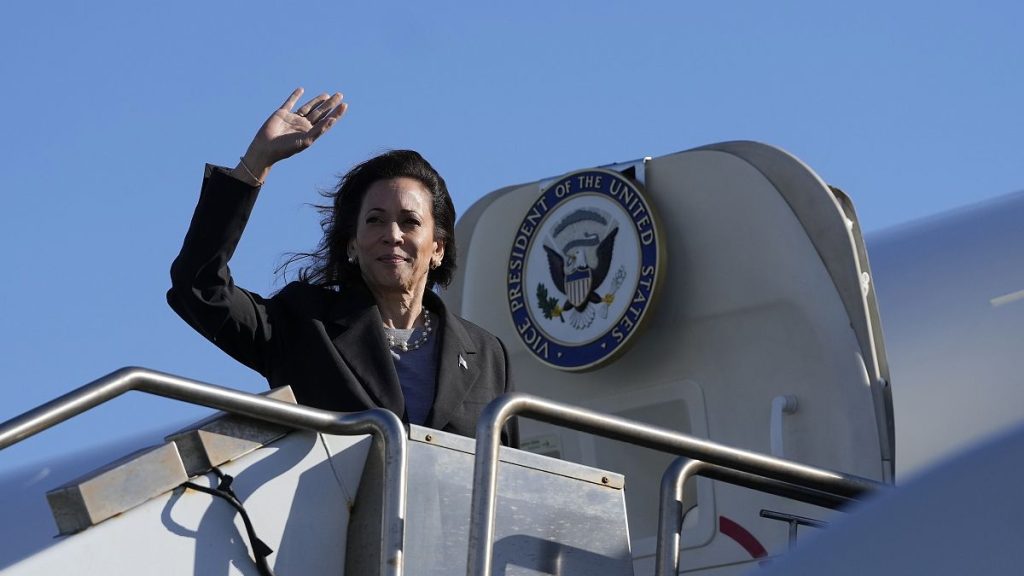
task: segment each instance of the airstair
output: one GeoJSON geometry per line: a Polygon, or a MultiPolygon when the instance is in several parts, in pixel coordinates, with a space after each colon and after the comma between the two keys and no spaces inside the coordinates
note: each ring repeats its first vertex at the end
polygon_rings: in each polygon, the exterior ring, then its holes
{"type": "MultiPolygon", "coordinates": [[[[877,482],[733,448],[656,427],[523,394],[507,395],[490,404],[481,420],[476,440],[415,426],[404,427],[395,415],[381,409],[345,415],[289,404],[287,389],[274,391],[276,398],[252,395],[139,368],[124,368],[0,426],[0,448],[5,448],[128,391],[141,391],[228,411],[168,436],[167,442],[135,453],[46,490],[60,536],[44,533],[22,537],[20,551],[6,548],[0,559],[3,574],[97,573],[202,574],[469,574],[633,575],[622,475],[499,446],[500,429],[510,417],[535,419],[681,456],[663,478],[658,574],[676,574],[683,485],[689,477],[703,476],[828,507],[840,507],[881,487],[877,482]],[[226,503],[187,485],[217,489],[212,469],[231,480],[246,519],[226,503]]],[[[5,513],[4,533],[40,525],[5,513]]],[[[22,494],[18,498],[42,498],[43,494],[22,494]]]]}

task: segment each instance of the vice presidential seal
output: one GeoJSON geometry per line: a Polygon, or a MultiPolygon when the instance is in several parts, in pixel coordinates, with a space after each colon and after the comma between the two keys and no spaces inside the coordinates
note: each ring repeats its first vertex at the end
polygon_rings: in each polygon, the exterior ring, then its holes
{"type": "Polygon", "coordinates": [[[596,367],[620,352],[644,320],[654,295],[662,259],[658,234],[650,208],[636,184],[617,172],[599,169],[571,173],[551,184],[529,210],[516,232],[508,264],[507,289],[510,311],[517,332],[528,349],[543,363],[565,370],[583,370],[596,367]]]}

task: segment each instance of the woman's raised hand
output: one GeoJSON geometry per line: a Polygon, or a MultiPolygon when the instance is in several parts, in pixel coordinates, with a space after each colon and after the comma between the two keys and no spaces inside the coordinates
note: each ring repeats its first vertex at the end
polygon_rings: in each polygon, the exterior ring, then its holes
{"type": "Polygon", "coordinates": [[[291,110],[303,93],[303,88],[297,88],[279,108],[262,125],[235,170],[236,175],[246,180],[257,180],[261,185],[274,163],[291,156],[309,147],[332,126],[346,111],[348,105],[342,102],[343,95],[339,93],[318,95],[305,103],[296,110],[291,110]]]}

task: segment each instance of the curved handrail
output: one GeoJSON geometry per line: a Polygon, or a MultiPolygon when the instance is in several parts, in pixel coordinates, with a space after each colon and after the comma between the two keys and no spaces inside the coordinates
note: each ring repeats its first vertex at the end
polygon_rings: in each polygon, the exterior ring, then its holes
{"type": "Polygon", "coordinates": [[[836,509],[849,505],[864,495],[853,498],[840,496],[817,490],[684,457],[679,457],[666,469],[661,481],[658,531],[655,576],[673,576],[678,572],[681,524],[684,513],[682,509],[684,484],[692,477],[701,476],[744,487],[824,507],[836,509]]]}
{"type": "Polygon", "coordinates": [[[885,485],[872,480],[809,466],[723,445],[666,429],[525,394],[515,393],[503,396],[491,402],[483,411],[476,430],[476,446],[467,567],[467,576],[491,574],[495,525],[496,489],[500,432],[506,421],[514,415],[528,416],[534,419],[657,450],[670,453],[848,498],[855,498],[885,485]]]}
{"type": "Polygon", "coordinates": [[[0,424],[0,451],[10,446],[125,393],[134,390],[205,406],[290,427],[336,435],[371,434],[381,439],[384,456],[384,497],[381,541],[382,547],[380,574],[399,576],[403,574],[404,529],[406,509],[407,467],[407,439],[402,421],[393,413],[382,408],[353,413],[334,412],[301,406],[138,367],[124,367],[21,415],[0,424]]]}

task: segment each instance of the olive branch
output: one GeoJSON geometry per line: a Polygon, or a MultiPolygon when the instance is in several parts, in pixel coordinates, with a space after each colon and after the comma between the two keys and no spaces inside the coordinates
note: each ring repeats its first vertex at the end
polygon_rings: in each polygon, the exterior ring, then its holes
{"type": "Polygon", "coordinates": [[[561,318],[562,311],[558,304],[557,298],[549,296],[546,286],[542,283],[538,283],[536,297],[537,295],[538,304],[545,318],[550,319],[557,317],[561,318]]]}

